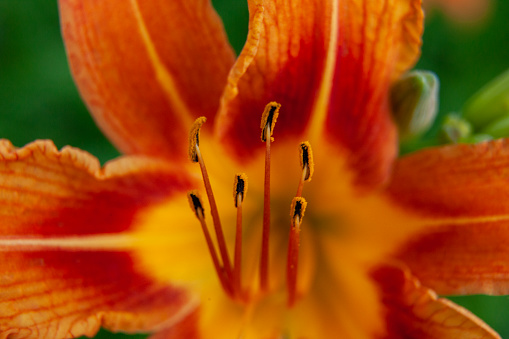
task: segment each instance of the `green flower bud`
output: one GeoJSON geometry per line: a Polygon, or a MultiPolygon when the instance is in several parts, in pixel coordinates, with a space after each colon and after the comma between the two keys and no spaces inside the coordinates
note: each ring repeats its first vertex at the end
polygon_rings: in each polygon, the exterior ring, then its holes
{"type": "MultiPolygon", "coordinates": [[[[498,133],[502,130],[500,127],[492,127],[497,121],[509,117],[509,70],[507,70],[482,88],[473,96],[468,100],[463,109],[463,117],[471,123],[475,130],[490,134],[487,130],[492,130],[498,133]]],[[[499,134],[497,137],[508,136],[509,133],[499,134]]],[[[502,123],[502,125],[507,125],[507,123],[502,123]]]]}
{"type": "Polygon", "coordinates": [[[416,138],[428,130],[434,122],[436,116],[438,104],[438,95],[439,81],[437,77],[434,73],[426,71],[412,71],[403,76],[392,86],[390,96],[393,116],[398,127],[401,141],[407,141],[416,138]]]}
{"type": "Polygon", "coordinates": [[[469,122],[463,119],[457,114],[451,113],[446,116],[443,121],[441,129],[443,141],[447,143],[455,143],[462,142],[467,139],[471,137],[472,133],[472,128],[469,122]]]}

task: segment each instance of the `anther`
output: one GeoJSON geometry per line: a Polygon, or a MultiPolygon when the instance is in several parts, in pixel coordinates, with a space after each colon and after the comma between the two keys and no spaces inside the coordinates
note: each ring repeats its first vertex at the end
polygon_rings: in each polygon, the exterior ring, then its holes
{"type": "Polygon", "coordinates": [[[239,202],[238,201],[240,197],[240,201],[241,203],[244,199],[245,194],[247,191],[247,175],[244,173],[239,174],[235,175],[234,182],[234,188],[233,192],[234,196],[234,201],[235,207],[238,207],[239,202]]]}
{"type": "Polygon", "coordinates": [[[274,102],[269,102],[266,106],[262,115],[261,123],[260,128],[262,129],[261,138],[262,141],[265,142],[267,141],[267,134],[271,138],[271,141],[274,141],[272,137],[273,132],[276,121],[279,114],[279,109],[280,111],[281,104],[274,102]],[[267,133],[267,129],[269,132],[267,133]]]}
{"type": "Polygon", "coordinates": [[[299,148],[300,158],[300,163],[302,170],[302,176],[299,183],[296,196],[298,197],[302,196],[303,184],[310,181],[314,172],[314,166],[313,155],[310,143],[307,141],[301,143],[299,148]]]}
{"type": "Polygon", "coordinates": [[[237,209],[236,232],[235,244],[234,257],[233,278],[234,280],[233,284],[236,291],[239,297],[242,297],[241,271],[242,251],[242,204],[247,191],[248,183],[246,174],[242,173],[235,175],[234,183],[234,204],[237,209]]]}
{"type": "Polygon", "coordinates": [[[188,200],[191,208],[198,219],[204,219],[204,210],[199,193],[195,190],[188,192],[188,200]]]}
{"type": "Polygon", "coordinates": [[[287,267],[288,304],[289,308],[293,306],[297,297],[297,281],[298,261],[299,253],[301,224],[307,204],[306,200],[301,197],[295,197],[292,201],[290,213],[291,221],[288,250],[287,267]]]}
{"type": "Polygon", "coordinates": [[[292,200],[290,216],[291,216],[293,221],[297,218],[302,221],[307,204],[306,200],[304,198],[300,197],[296,197],[292,200]]]}
{"type": "Polygon", "coordinates": [[[221,284],[227,293],[231,295],[232,293],[232,289],[228,283],[228,280],[223,269],[220,264],[217,254],[205,221],[204,210],[200,195],[199,195],[198,191],[194,190],[187,193],[189,203],[191,208],[196,216],[200,222],[202,229],[213,263],[216,273],[219,279],[221,284]]]}
{"type": "Polygon", "coordinates": [[[307,141],[303,142],[301,142],[300,147],[300,161],[301,167],[306,173],[304,176],[304,181],[309,182],[311,179],[314,172],[314,166],[313,155],[310,143],[307,141]]]}
{"type": "Polygon", "coordinates": [[[232,272],[231,265],[222,228],[216,203],[204,161],[199,148],[199,135],[201,126],[205,123],[206,119],[205,117],[198,117],[195,121],[189,135],[189,156],[191,161],[199,163],[205,188],[209,202],[214,227],[218,245],[224,267],[228,280],[231,280],[232,272]]]}
{"type": "Polygon", "coordinates": [[[262,115],[260,128],[262,129],[261,140],[266,143],[265,169],[264,190],[263,224],[262,235],[262,245],[260,263],[260,285],[262,291],[266,291],[268,287],[269,252],[270,217],[270,144],[273,140],[272,136],[274,128],[279,112],[281,105],[275,102],[269,102],[266,106],[262,115]]]}
{"type": "Polygon", "coordinates": [[[200,129],[202,125],[207,121],[206,117],[200,117],[195,120],[195,121],[189,134],[189,148],[188,152],[190,160],[195,163],[199,161],[197,151],[196,149],[199,145],[199,141],[200,129]]]}

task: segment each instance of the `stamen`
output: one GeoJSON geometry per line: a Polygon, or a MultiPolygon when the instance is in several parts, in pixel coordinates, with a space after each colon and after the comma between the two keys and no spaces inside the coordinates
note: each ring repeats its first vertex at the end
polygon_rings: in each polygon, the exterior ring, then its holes
{"type": "Polygon", "coordinates": [[[234,203],[237,210],[236,237],[235,241],[234,264],[233,271],[234,283],[233,281],[234,288],[240,296],[242,295],[241,274],[242,245],[242,203],[244,199],[245,195],[247,191],[247,178],[246,174],[242,173],[235,176],[234,187],[234,203]]]}
{"type": "Polygon", "coordinates": [[[266,136],[271,136],[271,141],[275,141],[272,137],[273,132],[276,121],[279,114],[279,109],[280,111],[281,104],[274,102],[269,102],[266,106],[262,115],[261,123],[260,128],[262,129],[261,138],[262,142],[266,142],[268,137],[266,136]],[[267,133],[267,129],[271,129],[269,133],[267,133]]]}
{"type": "Polygon", "coordinates": [[[188,198],[190,206],[193,211],[200,222],[213,263],[217,275],[219,279],[221,284],[225,290],[228,294],[232,294],[231,288],[227,282],[227,278],[224,273],[225,273],[219,262],[219,260],[216,252],[205,221],[204,210],[199,193],[195,190],[188,192],[188,198]]]}
{"type": "Polygon", "coordinates": [[[303,184],[310,181],[314,172],[314,166],[313,155],[310,143],[307,141],[301,142],[300,147],[300,163],[302,170],[302,176],[299,183],[296,196],[298,197],[302,196],[303,184]]]}
{"type": "Polygon", "coordinates": [[[288,301],[288,306],[292,307],[296,301],[297,295],[297,282],[298,260],[300,241],[300,229],[301,224],[307,204],[306,200],[301,197],[295,197],[292,201],[290,214],[291,218],[291,225],[290,229],[288,250],[287,267],[287,273],[288,301]]]}
{"type": "Polygon", "coordinates": [[[279,112],[281,105],[275,102],[270,102],[266,106],[262,115],[260,128],[262,129],[261,140],[266,143],[265,171],[264,190],[264,208],[263,219],[262,242],[260,265],[260,283],[262,291],[266,291],[268,287],[269,247],[270,221],[270,142],[273,141],[272,134],[279,112]]]}
{"type": "Polygon", "coordinates": [[[209,203],[219,249],[228,280],[230,280],[232,276],[232,271],[227,248],[220,220],[216,202],[212,190],[210,182],[203,158],[199,148],[199,133],[201,127],[206,120],[205,116],[196,119],[190,132],[189,139],[190,146],[189,149],[189,156],[191,161],[199,163],[209,203]]]}

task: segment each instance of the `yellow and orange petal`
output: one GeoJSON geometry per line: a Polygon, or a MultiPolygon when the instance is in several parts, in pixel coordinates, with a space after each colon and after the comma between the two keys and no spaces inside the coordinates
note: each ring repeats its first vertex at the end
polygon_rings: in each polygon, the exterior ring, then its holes
{"type": "Polygon", "coordinates": [[[392,162],[396,154],[397,143],[394,125],[391,120],[387,99],[390,83],[417,60],[420,50],[423,14],[418,0],[402,2],[385,1],[360,4],[355,1],[304,1],[297,6],[290,1],[274,1],[252,0],[250,4],[250,29],[247,43],[230,74],[216,125],[216,133],[227,149],[240,159],[246,161],[252,152],[263,147],[255,137],[256,122],[266,102],[276,100],[283,105],[278,124],[278,135],[282,138],[308,136],[314,144],[323,138],[322,132],[326,132],[328,141],[332,142],[358,173],[358,180],[370,184],[378,184],[386,179],[392,162]]]}
{"type": "Polygon", "coordinates": [[[385,316],[387,327],[387,334],[381,337],[389,339],[422,339],[441,338],[492,339],[500,339],[499,335],[483,322],[467,310],[453,303],[446,299],[440,298],[431,290],[425,287],[407,270],[394,266],[380,266],[373,271],[373,277],[380,285],[383,305],[385,309],[385,316]]]}
{"type": "Polygon", "coordinates": [[[323,109],[327,110],[324,129],[330,142],[335,143],[346,150],[346,159],[356,172],[356,181],[368,185],[377,185],[387,180],[394,160],[397,155],[397,141],[396,128],[392,120],[388,99],[388,92],[392,82],[415,63],[420,55],[421,37],[423,29],[423,14],[420,0],[400,1],[386,0],[342,3],[339,14],[337,56],[332,72],[332,86],[328,103],[323,109]]]}
{"type": "Polygon", "coordinates": [[[213,117],[218,109],[220,95],[226,83],[227,74],[234,60],[234,54],[228,43],[222,24],[209,1],[190,0],[186,1],[90,0],[59,0],[62,31],[73,76],[83,98],[95,120],[110,139],[121,151],[131,154],[142,154],[184,160],[187,130],[197,116],[213,117]]]}
{"type": "Polygon", "coordinates": [[[420,151],[400,159],[396,163],[392,181],[388,188],[393,202],[420,217],[424,226],[421,233],[413,235],[399,251],[398,257],[406,263],[423,283],[442,294],[507,294],[509,290],[509,267],[506,263],[506,249],[509,239],[509,208],[506,202],[509,192],[509,143],[504,139],[472,145],[456,145],[420,151]]]}
{"type": "Polygon", "coordinates": [[[258,129],[261,113],[268,102],[276,101],[283,106],[278,122],[277,133],[278,138],[285,138],[302,135],[311,118],[314,102],[319,93],[328,52],[332,17],[331,12],[334,2],[330,0],[319,1],[309,0],[296,2],[289,0],[248,0],[250,13],[249,32],[246,44],[230,73],[227,86],[223,95],[220,112],[215,125],[217,135],[224,145],[232,154],[245,162],[249,160],[253,151],[263,147],[258,138],[259,133],[258,129]]]}
{"type": "Polygon", "coordinates": [[[0,332],[13,338],[58,338],[94,335],[101,326],[114,331],[120,330],[131,332],[156,330],[179,322],[196,309],[198,300],[185,289],[166,282],[158,282],[140,265],[134,250],[134,240],[131,235],[138,223],[137,215],[151,205],[172,200],[193,185],[194,181],[174,166],[157,160],[138,157],[124,158],[111,162],[101,169],[97,160],[85,152],[67,147],[58,152],[52,142],[38,141],[16,150],[8,141],[2,140],[0,144],[0,215],[2,222],[0,233],[0,277],[0,332]]]}

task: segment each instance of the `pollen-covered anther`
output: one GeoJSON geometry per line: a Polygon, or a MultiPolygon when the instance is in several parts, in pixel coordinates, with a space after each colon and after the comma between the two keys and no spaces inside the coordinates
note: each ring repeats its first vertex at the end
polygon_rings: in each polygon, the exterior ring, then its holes
{"type": "Polygon", "coordinates": [[[296,221],[300,224],[303,218],[305,210],[307,206],[307,204],[306,200],[302,197],[294,197],[292,201],[290,213],[290,215],[292,219],[292,226],[295,227],[295,223],[296,221]]]}
{"type": "Polygon", "coordinates": [[[301,142],[300,147],[300,164],[303,171],[303,177],[304,181],[308,182],[311,181],[312,176],[314,172],[314,165],[312,149],[310,143],[307,141],[303,142],[301,142]]]}
{"type": "Polygon", "coordinates": [[[248,187],[247,176],[245,173],[239,173],[241,174],[236,174],[234,180],[234,187],[233,191],[234,201],[235,207],[238,207],[239,203],[243,202],[248,187]]]}
{"type": "Polygon", "coordinates": [[[298,264],[300,241],[301,224],[307,204],[306,200],[301,197],[295,197],[292,201],[290,212],[291,222],[289,237],[287,265],[287,277],[288,299],[288,306],[291,307],[294,305],[297,298],[297,282],[298,264]]]}
{"type": "Polygon", "coordinates": [[[314,165],[312,149],[310,143],[307,141],[300,143],[299,150],[299,154],[300,164],[302,171],[302,175],[300,179],[296,195],[296,197],[301,197],[303,189],[304,183],[311,181],[312,176],[314,172],[314,165]]]}
{"type": "Polygon", "coordinates": [[[191,208],[198,219],[204,219],[204,210],[200,195],[198,191],[197,190],[193,190],[187,193],[189,203],[191,208]]]}
{"type": "Polygon", "coordinates": [[[189,136],[189,151],[188,149],[189,159],[193,162],[198,162],[199,160],[197,148],[199,145],[200,127],[207,121],[206,117],[200,117],[195,120],[195,121],[190,131],[189,136]]]}
{"type": "Polygon", "coordinates": [[[273,132],[277,118],[278,117],[281,104],[274,102],[269,102],[266,106],[262,115],[260,127],[262,129],[261,136],[261,140],[266,143],[268,135],[271,139],[271,141],[275,141],[272,137],[273,132]]]}

